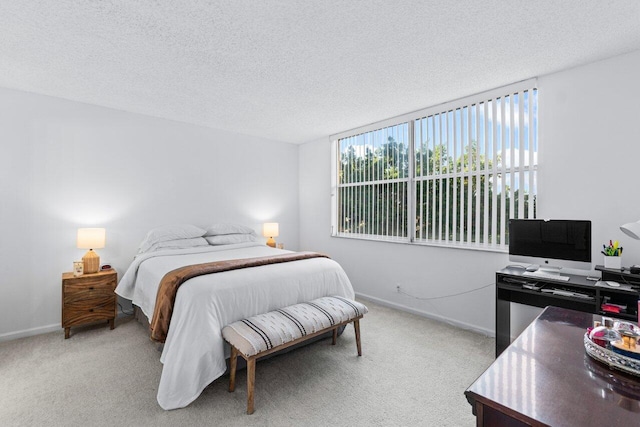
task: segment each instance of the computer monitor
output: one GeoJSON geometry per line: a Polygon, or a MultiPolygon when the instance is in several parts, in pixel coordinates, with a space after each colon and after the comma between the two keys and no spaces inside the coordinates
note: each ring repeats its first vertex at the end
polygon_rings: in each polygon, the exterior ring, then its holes
{"type": "Polygon", "coordinates": [[[529,219],[510,219],[509,224],[509,261],[538,265],[542,270],[557,271],[561,268],[582,269],[591,270],[592,249],[591,232],[591,221],[585,220],[551,220],[529,219]]]}

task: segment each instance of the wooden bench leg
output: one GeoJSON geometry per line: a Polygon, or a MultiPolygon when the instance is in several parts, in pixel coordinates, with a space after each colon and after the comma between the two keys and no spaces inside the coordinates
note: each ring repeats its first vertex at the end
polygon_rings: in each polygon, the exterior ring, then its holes
{"type": "Polygon", "coordinates": [[[362,356],[361,345],[360,334],[359,319],[355,319],[353,323],[354,325],[356,340],[358,356],[362,356]]]}
{"type": "Polygon", "coordinates": [[[229,392],[233,392],[235,390],[235,386],[236,372],[237,364],[238,350],[233,346],[231,346],[230,365],[230,375],[229,392]]]}
{"type": "Polygon", "coordinates": [[[256,361],[255,357],[251,357],[247,362],[247,414],[252,414],[254,411],[254,398],[255,376],[255,371],[256,361]]]}
{"type": "Polygon", "coordinates": [[[333,330],[332,341],[332,345],[336,345],[337,342],[338,328],[334,328],[333,330]]]}

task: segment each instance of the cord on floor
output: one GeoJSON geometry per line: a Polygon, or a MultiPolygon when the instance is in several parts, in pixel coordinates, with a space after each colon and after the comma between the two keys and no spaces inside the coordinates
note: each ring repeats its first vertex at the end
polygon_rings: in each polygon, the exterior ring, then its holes
{"type": "Polygon", "coordinates": [[[133,315],[134,313],[133,309],[131,312],[129,312],[125,311],[120,303],[119,302],[117,303],[122,313],[126,315],[133,315]]]}
{"type": "Polygon", "coordinates": [[[409,297],[419,300],[433,300],[446,298],[453,297],[481,290],[495,285],[495,283],[490,283],[490,284],[469,290],[457,293],[440,296],[432,297],[420,297],[410,294],[406,292],[401,289],[398,289],[398,292],[409,297]]]}

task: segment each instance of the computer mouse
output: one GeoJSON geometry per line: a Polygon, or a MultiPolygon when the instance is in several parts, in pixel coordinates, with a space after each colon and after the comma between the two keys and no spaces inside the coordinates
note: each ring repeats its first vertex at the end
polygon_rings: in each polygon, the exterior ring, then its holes
{"type": "Polygon", "coordinates": [[[619,287],[620,285],[619,283],[612,281],[607,281],[606,284],[611,287],[619,287]]]}

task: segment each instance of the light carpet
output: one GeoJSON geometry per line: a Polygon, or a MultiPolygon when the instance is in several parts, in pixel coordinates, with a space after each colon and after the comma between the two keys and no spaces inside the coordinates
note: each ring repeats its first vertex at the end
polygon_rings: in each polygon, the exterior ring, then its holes
{"type": "Polygon", "coordinates": [[[113,331],[101,325],[72,329],[72,337],[65,341],[63,331],[0,343],[0,426],[166,426],[189,425],[254,426],[411,426],[474,426],[475,420],[463,392],[493,361],[494,339],[418,316],[392,309],[364,300],[370,311],[361,322],[363,357],[357,357],[353,327],[349,325],[334,347],[325,339],[291,352],[258,362],[256,370],[256,413],[246,416],[246,375],[244,370],[238,373],[236,392],[228,393],[228,374],[209,385],[197,400],[184,409],[164,411],[156,403],[156,394],[162,367],[156,345],[149,340],[145,327],[131,318],[119,318],[113,331]]]}

